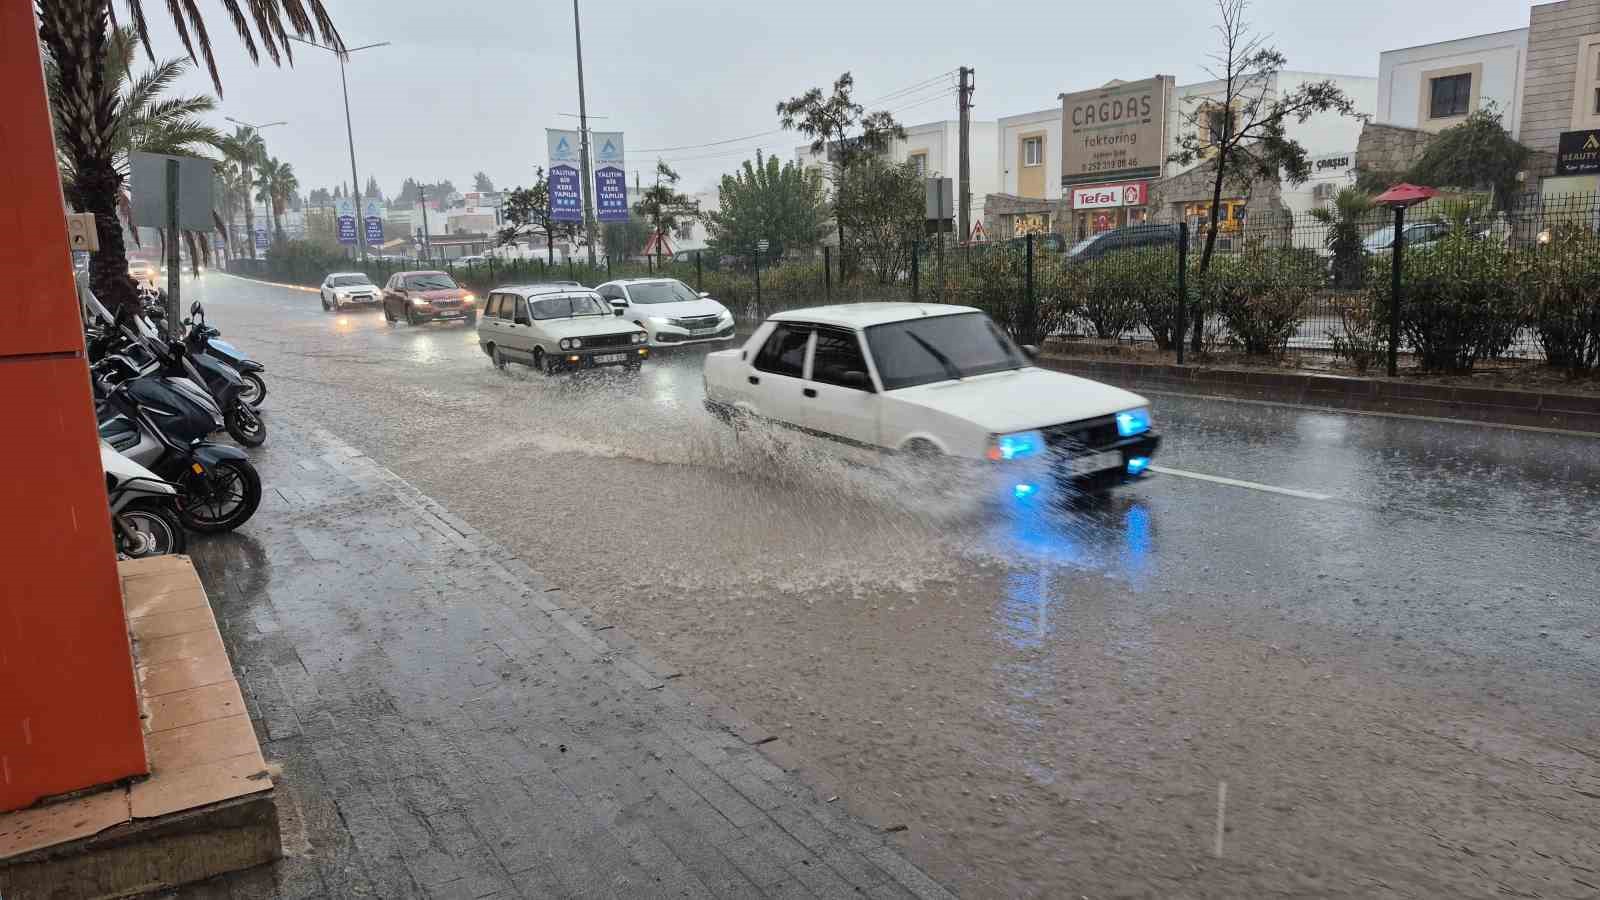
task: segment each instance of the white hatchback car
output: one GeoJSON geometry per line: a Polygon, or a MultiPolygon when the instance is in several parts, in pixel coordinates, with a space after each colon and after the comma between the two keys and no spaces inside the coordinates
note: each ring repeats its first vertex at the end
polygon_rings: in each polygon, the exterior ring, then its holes
{"type": "Polygon", "coordinates": [[[650,355],[646,333],[636,325],[621,318],[591,290],[575,283],[550,283],[497,288],[489,294],[477,327],[480,346],[500,369],[510,362],[523,363],[547,374],[611,366],[637,370],[650,355]]]}
{"type": "Polygon", "coordinates": [[[381,300],[381,290],[365,273],[359,272],[330,273],[324,280],[320,289],[322,308],[326,311],[335,312],[349,305],[375,305],[381,300]]]}
{"type": "Polygon", "coordinates": [[[652,347],[730,340],[735,334],[734,317],[727,308],[704,292],[697,292],[682,282],[672,278],[639,278],[611,281],[599,286],[595,291],[627,320],[646,330],[652,347]]]}
{"type": "Polygon", "coordinates": [[[1145,473],[1161,440],[1152,430],[1147,400],[1126,390],[1033,365],[1034,348],[1019,348],[983,311],[968,307],[884,301],[784,311],[769,318],[742,347],[708,354],[704,366],[706,404],[721,419],[755,417],[867,451],[988,460],[995,464],[1037,458],[1048,461],[1058,476],[1120,482],[1145,473]]]}

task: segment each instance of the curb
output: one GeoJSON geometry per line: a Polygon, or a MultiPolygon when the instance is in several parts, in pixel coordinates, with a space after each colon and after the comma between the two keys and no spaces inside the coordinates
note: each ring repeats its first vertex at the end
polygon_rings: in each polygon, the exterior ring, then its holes
{"type": "Polygon", "coordinates": [[[1295,406],[1382,415],[1405,416],[1472,425],[1550,431],[1586,437],[1600,436],[1600,396],[1431,384],[1382,379],[1305,373],[1213,369],[1190,365],[1140,363],[1044,355],[1039,365],[1115,384],[1189,396],[1269,402],[1295,406]]]}

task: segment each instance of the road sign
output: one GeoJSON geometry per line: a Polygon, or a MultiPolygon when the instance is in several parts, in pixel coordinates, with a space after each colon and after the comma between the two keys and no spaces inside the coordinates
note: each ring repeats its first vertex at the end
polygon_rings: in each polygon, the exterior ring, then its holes
{"type": "Polygon", "coordinates": [[[99,250],[98,237],[94,213],[76,213],[67,215],[69,245],[73,251],[95,252],[99,250]]]}
{"type": "Polygon", "coordinates": [[[134,221],[138,226],[165,228],[168,221],[167,208],[166,162],[175,159],[178,163],[178,225],[180,229],[207,232],[216,227],[213,215],[213,160],[199,158],[135,152],[130,155],[130,182],[134,221]]]}
{"type": "Polygon", "coordinates": [[[770,246],[770,243],[768,239],[760,239],[757,243],[757,250],[762,253],[767,252],[770,246]]]}

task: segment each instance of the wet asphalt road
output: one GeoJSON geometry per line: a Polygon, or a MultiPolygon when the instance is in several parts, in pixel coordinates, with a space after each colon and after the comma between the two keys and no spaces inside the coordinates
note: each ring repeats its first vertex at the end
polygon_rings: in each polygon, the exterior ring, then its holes
{"type": "Polygon", "coordinates": [[[496,372],[461,325],[387,326],[377,311],[324,314],[314,295],[212,275],[185,287],[229,338],[268,365],[267,414],[322,424],[436,498],[722,699],[790,741],[853,811],[908,828],[900,837],[913,860],[969,896],[1593,896],[1600,891],[1600,580],[1600,440],[1215,401],[1153,397],[1164,473],[1068,512],[982,483],[929,484],[910,473],[856,468],[812,447],[761,434],[739,441],[702,412],[698,353],[658,356],[639,374],[546,380],[524,369],[496,372]]]}

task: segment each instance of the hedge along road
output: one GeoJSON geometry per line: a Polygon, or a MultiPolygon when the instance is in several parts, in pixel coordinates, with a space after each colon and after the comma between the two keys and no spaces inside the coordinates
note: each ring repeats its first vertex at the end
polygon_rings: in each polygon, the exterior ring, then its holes
{"type": "Polygon", "coordinates": [[[520,369],[497,373],[460,325],[386,326],[376,310],[326,315],[314,296],[211,274],[192,288],[225,336],[264,360],[273,386],[266,414],[321,423],[438,499],[715,695],[792,744],[854,812],[907,829],[897,836],[916,862],[970,896],[1483,895],[1497,889],[1577,896],[1600,882],[1600,768],[1595,561],[1600,554],[1600,446],[1591,439],[1193,399],[1156,398],[1164,473],[1070,514],[978,485],[930,485],[897,472],[861,469],[761,432],[739,442],[702,412],[698,352],[662,355],[637,376],[547,380],[520,369]]]}

